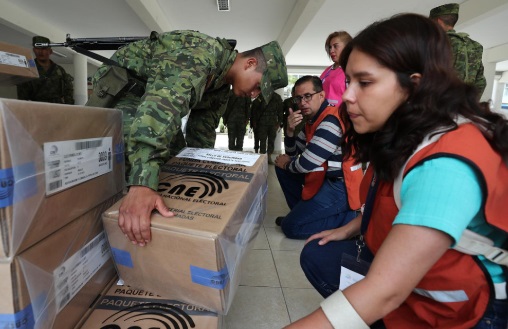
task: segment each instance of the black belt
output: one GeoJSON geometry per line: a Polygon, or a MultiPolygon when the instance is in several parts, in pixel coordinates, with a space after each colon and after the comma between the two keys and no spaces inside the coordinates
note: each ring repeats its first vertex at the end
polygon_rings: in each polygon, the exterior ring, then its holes
{"type": "Polygon", "coordinates": [[[327,177],[327,179],[333,182],[340,181],[344,181],[344,178],[342,177],[327,177]]]}

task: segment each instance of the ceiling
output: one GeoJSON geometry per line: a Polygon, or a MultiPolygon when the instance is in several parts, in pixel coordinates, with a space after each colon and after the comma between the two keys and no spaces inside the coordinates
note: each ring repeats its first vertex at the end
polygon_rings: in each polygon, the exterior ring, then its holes
{"type": "MultiPolygon", "coordinates": [[[[31,48],[32,35],[45,35],[55,42],[64,42],[67,32],[73,37],[147,36],[153,29],[160,32],[176,29],[192,29],[208,34],[237,40],[237,49],[242,52],[273,40],[278,40],[284,50],[289,73],[304,73],[319,70],[331,63],[324,50],[324,43],[328,34],[337,30],[346,30],[353,36],[373,21],[402,12],[414,12],[427,15],[430,9],[447,2],[446,0],[302,0],[229,0],[230,11],[218,11],[217,0],[0,0],[0,41],[19,45],[31,48]]],[[[508,71],[508,0],[456,0],[461,6],[460,17],[456,29],[470,34],[472,38],[483,44],[485,50],[484,61],[496,63],[496,71],[508,71]]],[[[72,50],[65,48],[52,48],[63,56],[53,56],[56,63],[72,64],[72,50]]],[[[95,66],[99,62],[88,60],[95,66]]]]}

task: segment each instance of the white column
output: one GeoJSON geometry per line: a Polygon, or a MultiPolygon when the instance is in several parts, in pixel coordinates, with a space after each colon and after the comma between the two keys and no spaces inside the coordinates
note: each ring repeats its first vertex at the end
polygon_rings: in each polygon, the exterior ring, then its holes
{"type": "Polygon", "coordinates": [[[500,76],[496,76],[495,80],[494,81],[492,102],[493,110],[498,111],[502,110],[501,109],[502,99],[503,94],[504,84],[499,82],[499,80],[500,76]]]}
{"type": "Polygon", "coordinates": [[[74,73],[74,97],[76,105],[83,105],[87,102],[88,98],[87,77],[87,57],[81,54],[77,53],[73,55],[74,73]]]}
{"type": "Polygon", "coordinates": [[[484,75],[486,79],[486,87],[482,96],[481,97],[481,101],[487,101],[490,99],[494,100],[493,99],[495,81],[496,69],[496,63],[488,62],[484,62],[484,75]]]}

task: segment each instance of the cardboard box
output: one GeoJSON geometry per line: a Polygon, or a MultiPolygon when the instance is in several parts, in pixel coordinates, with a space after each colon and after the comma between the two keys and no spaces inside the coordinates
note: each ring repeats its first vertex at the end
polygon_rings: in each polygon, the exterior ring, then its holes
{"type": "Polygon", "coordinates": [[[151,219],[152,240],[146,247],[137,247],[128,240],[118,227],[118,203],[106,212],[103,217],[105,228],[120,278],[129,286],[154,291],[164,297],[183,301],[195,305],[201,306],[221,314],[226,314],[240,282],[240,267],[246,251],[259,230],[266,211],[267,171],[267,156],[240,152],[188,148],[168,162],[162,169],[160,175],[159,192],[176,216],[172,218],[165,218],[155,212],[151,219]],[[249,165],[241,165],[222,163],[205,159],[245,163],[249,165]]]}
{"type": "Polygon", "coordinates": [[[122,127],[122,112],[118,110],[56,104],[0,99],[0,260],[15,256],[107,199],[123,190],[125,184],[124,171],[124,149],[122,127]]]}
{"type": "Polygon", "coordinates": [[[84,319],[82,325],[78,325],[77,328],[84,329],[111,328],[159,328],[163,327],[177,329],[189,328],[202,329],[220,329],[223,325],[223,316],[200,307],[184,303],[171,299],[167,299],[153,293],[144,290],[134,289],[125,285],[117,285],[115,281],[109,290],[101,296],[93,307],[91,313],[87,314],[84,319]]]}
{"type": "Polygon", "coordinates": [[[25,251],[11,260],[0,263],[0,285],[3,296],[0,300],[0,327],[28,329],[72,328],[76,325],[96,299],[98,294],[104,290],[116,273],[102,225],[101,214],[121,197],[122,193],[115,195],[25,251]]]}
{"type": "Polygon", "coordinates": [[[7,86],[14,85],[40,77],[39,76],[34,57],[30,49],[2,42],[0,42],[0,85],[7,86]]]}

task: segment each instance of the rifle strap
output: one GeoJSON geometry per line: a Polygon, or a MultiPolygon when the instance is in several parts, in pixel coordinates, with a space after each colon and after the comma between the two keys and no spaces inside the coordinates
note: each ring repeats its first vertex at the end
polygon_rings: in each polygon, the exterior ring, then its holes
{"type": "Polygon", "coordinates": [[[74,50],[79,53],[84,55],[95,59],[104,63],[104,64],[121,67],[117,62],[103,56],[90,51],[79,46],[74,46],[70,47],[74,50]]]}

